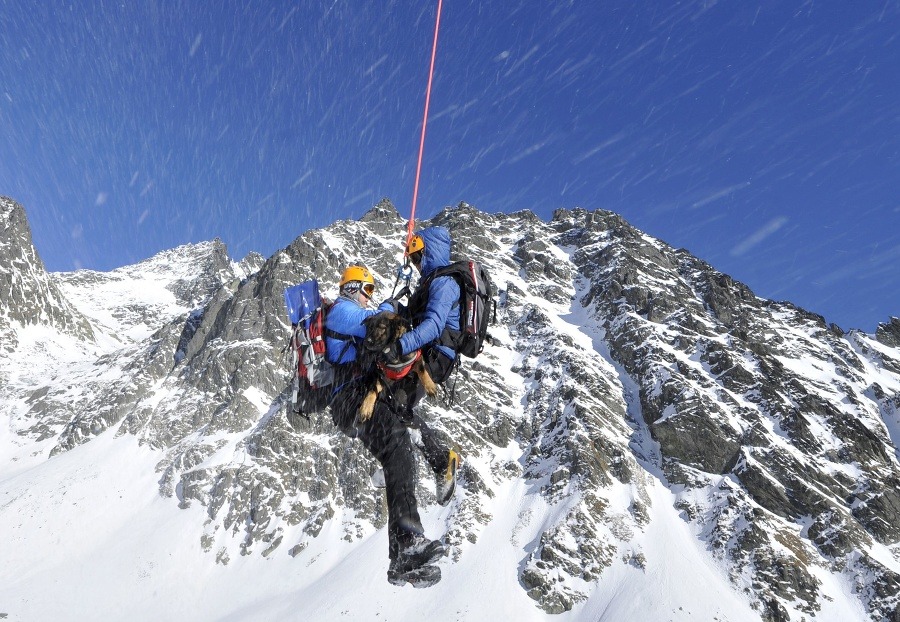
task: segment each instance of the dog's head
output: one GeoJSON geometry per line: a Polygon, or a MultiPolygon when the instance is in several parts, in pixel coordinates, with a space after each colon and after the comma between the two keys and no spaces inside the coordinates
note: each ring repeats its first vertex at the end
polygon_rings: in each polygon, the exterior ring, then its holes
{"type": "Polygon", "coordinates": [[[374,352],[379,352],[398,339],[408,330],[408,323],[398,314],[387,311],[383,311],[367,318],[362,322],[366,329],[366,336],[362,344],[364,349],[374,352]]]}

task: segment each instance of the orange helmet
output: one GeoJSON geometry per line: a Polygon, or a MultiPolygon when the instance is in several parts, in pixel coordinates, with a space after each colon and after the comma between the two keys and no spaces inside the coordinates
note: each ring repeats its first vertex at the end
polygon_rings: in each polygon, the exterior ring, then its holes
{"type": "Polygon", "coordinates": [[[374,293],[375,285],[374,278],[371,273],[366,267],[357,265],[352,265],[345,268],[338,286],[343,290],[346,285],[356,285],[355,289],[362,289],[369,297],[374,293]]]}
{"type": "Polygon", "coordinates": [[[424,249],[425,245],[423,238],[419,235],[415,233],[409,241],[407,245],[406,250],[407,255],[411,255],[424,249]]]}

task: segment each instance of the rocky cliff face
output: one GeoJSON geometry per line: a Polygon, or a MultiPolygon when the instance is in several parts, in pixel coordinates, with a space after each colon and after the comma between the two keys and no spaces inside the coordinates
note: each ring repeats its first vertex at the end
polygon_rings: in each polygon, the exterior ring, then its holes
{"type": "Polygon", "coordinates": [[[611,214],[573,212],[555,218],[562,242],[578,247],[572,259],[588,280],[581,302],[604,331],[611,357],[637,388],[634,407],[660,451],[650,462],[659,467],[670,486],[679,487],[678,502],[689,519],[697,522],[711,547],[739,574],[747,577],[767,619],[789,619],[785,604],[814,616],[825,597],[815,571],[820,568],[850,576],[875,619],[900,617],[897,565],[877,562],[883,546],[896,552],[900,534],[897,446],[888,429],[896,429],[896,349],[882,348],[890,329],[879,329],[880,341],[856,332],[845,335],[819,317],[788,304],[759,299],[746,287],[682,251],[676,251],[641,234],[611,214]],[[895,387],[885,392],[884,381],[895,387]]]}
{"type": "Polygon", "coordinates": [[[83,340],[93,340],[94,336],[90,322],[71,306],[55,282],[47,273],[43,264],[33,247],[30,228],[23,207],[11,199],[0,196],[0,304],[0,349],[10,353],[17,347],[20,330],[26,327],[44,327],[70,335],[83,340]]]}
{"type": "MultiPolygon", "coordinates": [[[[900,461],[900,319],[881,325],[875,336],[828,327],[824,319],[789,304],[759,299],[747,287],[690,255],[643,234],[612,213],[561,210],[547,223],[528,212],[490,216],[464,204],[440,213],[431,223],[450,227],[457,252],[485,263],[494,279],[500,303],[493,344],[459,369],[453,406],[440,399],[424,405],[423,415],[461,447],[465,458],[461,487],[445,525],[455,560],[478,543],[479,535],[504,509],[491,500],[517,482],[537,501],[515,517],[511,539],[522,551],[516,569],[523,589],[548,613],[564,612],[585,600],[603,573],[620,564],[641,570],[660,563],[640,545],[663,501],[651,491],[663,486],[682,519],[717,558],[736,590],[745,592],[764,620],[810,619],[834,598],[823,586],[823,577],[847,586],[874,620],[900,620],[900,461]],[[540,536],[529,540],[520,535],[536,528],[540,536]]],[[[375,465],[358,444],[335,431],[327,415],[309,421],[287,417],[289,371],[281,351],[289,331],[281,293],[286,286],[317,276],[326,295],[335,293],[337,278],[346,263],[363,262],[374,271],[383,297],[390,291],[405,223],[386,200],[360,219],[305,233],[266,261],[254,257],[242,268],[229,263],[221,246],[211,246],[200,274],[171,282],[181,312],[136,303],[130,310],[90,310],[89,316],[155,330],[109,348],[87,373],[97,376],[77,392],[53,383],[12,389],[8,397],[22,442],[51,439],[59,453],[112,427],[160,450],[160,493],[183,506],[201,504],[205,509],[202,545],[212,558],[225,565],[236,555],[299,555],[326,525],[339,526],[349,542],[386,523],[383,495],[369,480],[375,465]]],[[[66,291],[101,289],[110,275],[59,275],[66,291]]],[[[435,500],[423,466],[419,499],[426,505],[435,500]]],[[[135,267],[115,278],[147,278],[152,269],[135,267]]],[[[27,244],[20,235],[6,246],[27,244]]]]}

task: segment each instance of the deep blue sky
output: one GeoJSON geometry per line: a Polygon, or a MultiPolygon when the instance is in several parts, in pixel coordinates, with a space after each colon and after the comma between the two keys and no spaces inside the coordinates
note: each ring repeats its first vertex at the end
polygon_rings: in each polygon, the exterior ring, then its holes
{"type": "MultiPolygon", "coordinates": [[[[749,2],[515,1],[445,0],[418,209],[423,218],[462,200],[488,211],[533,210],[546,220],[558,207],[614,210],[641,229],[704,259],[767,298],[791,301],[843,326],[868,330],[900,312],[900,9],[899,2],[749,2]]],[[[410,208],[436,1],[174,2],[0,2],[0,193],[16,198],[27,210],[36,245],[49,270],[112,269],[186,242],[222,237],[235,259],[254,249],[268,256],[308,228],[359,216],[385,195],[405,214],[410,208]]]]}

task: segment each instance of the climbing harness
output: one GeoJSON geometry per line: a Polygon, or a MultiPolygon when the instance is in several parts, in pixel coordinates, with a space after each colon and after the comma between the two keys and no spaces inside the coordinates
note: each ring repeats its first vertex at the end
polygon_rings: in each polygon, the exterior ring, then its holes
{"type": "Polygon", "coordinates": [[[396,381],[405,377],[411,370],[415,363],[421,359],[421,350],[419,349],[408,355],[404,359],[393,364],[382,361],[377,362],[378,367],[387,379],[391,381],[396,381]]]}

